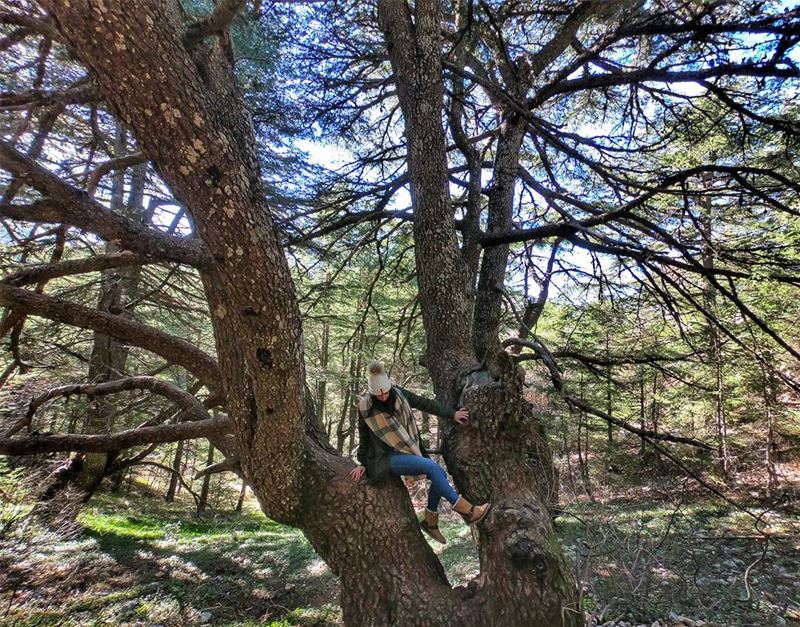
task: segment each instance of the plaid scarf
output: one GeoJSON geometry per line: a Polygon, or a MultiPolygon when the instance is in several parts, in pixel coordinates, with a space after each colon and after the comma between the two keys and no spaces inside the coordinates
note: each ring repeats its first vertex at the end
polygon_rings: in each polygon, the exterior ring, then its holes
{"type": "Polygon", "coordinates": [[[382,411],[375,407],[369,394],[365,395],[359,403],[359,410],[370,430],[383,442],[398,452],[421,456],[419,444],[420,436],[409,403],[395,386],[395,401],[392,413],[382,411]]]}

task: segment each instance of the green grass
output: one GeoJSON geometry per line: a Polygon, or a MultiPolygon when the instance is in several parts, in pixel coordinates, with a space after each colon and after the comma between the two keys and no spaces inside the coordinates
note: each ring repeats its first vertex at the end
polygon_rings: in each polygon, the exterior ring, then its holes
{"type": "MultiPolygon", "coordinates": [[[[99,494],[78,518],[84,532],[76,539],[64,541],[33,528],[17,529],[0,547],[0,608],[10,608],[0,624],[77,626],[90,625],[224,625],[232,627],[324,625],[341,625],[337,582],[299,531],[279,525],[253,510],[240,515],[217,515],[202,519],[193,518],[189,502],[167,504],[159,499],[99,494]]],[[[770,625],[800,602],[797,571],[800,522],[785,512],[764,512],[751,505],[775,537],[763,562],[753,567],[750,576],[751,596],[746,598],[744,570],[759,557],[763,544],[754,535],[752,519],[694,491],[681,502],[669,500],[663,491],[660,498],[617,499],[602,503],[574,500],[557,522],[558,537],[571,559],[577,563],[584,590],[583,608],[606,621],[619,618],[649,625],[673,612],[718,625],[770,625]]],[[[452,514],[443,515],[439,524],[448,541],[445,547],[432,542],[452,585],[465,584],[478,574],[477,552],[471,530],[452,514]]]]}
{"type": "Polygon", "coordinates": [[[48,624],[53,607],[59,607],[60,625],[119,625],[152,624],[175,625],[211,624],[218,625],[324,625],[337,624],[337,582],[299,531],[280,526],[257,512],[190,520],[185,504],[169,505],[154,499],[141,497],[124,499],[100,494],[78,518],[84,532],[78,539],[66,542],[30,530],[0,547],[0,580],[0,606],[8,606],[17,580],[27,579],[27,585],[17,585],[16,598],[6,619],[14,624],[48,624]]]}
{"type": "Polygon", "coordinates": [[[458,519],[443,516],[439,521],[439,525],[448,542],[444,547],[431,541],[434,550],[438,555],[450,582],[453,586],[465,584],[479,574],[479,567],[476,543],[472,537],[472,531],[458,519]]]}

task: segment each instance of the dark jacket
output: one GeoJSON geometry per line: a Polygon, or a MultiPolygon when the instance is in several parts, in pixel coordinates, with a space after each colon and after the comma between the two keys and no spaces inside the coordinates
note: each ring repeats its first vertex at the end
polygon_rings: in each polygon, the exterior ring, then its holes
{"type": "MultiPolygon", "coordinates": [[[[388,479],[388,453],[392,451],[391,447],[375,436],[360,413],[359,415],[358,427],[359,431],[359,445],[357,451],[357,458],[360,464],[365,466],[368,480],[372,483],[379,484],[388,479]]],[[[455,410],[446,407],[435,400],[419,396],[399,386],[394,386],[405,398],[412,408],[447,419],[453,419],[455,415],[455,410]]],[[[424,457],[429,457],[422,441],[420,441],[420,449],[424,457]]]]}

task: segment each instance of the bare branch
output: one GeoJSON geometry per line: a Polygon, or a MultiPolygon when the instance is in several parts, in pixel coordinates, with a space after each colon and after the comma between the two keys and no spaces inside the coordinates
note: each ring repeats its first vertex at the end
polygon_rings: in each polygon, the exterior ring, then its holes
{"type": "MultiPolygon", "coordinates": [[[[31,400],[27,413],[29,421],[42,404],[57,397],[78,394],[92,396],[99,396],[134,390],[149,390],[156,394],[169,398],[188,411],[188,415],[200,419],[209,419],[210,415],[202,403],[190,393],[161,379],[149,376],[133,376],[103,383],[73,384],[54,388],[38,396],[31,400]]],[[[14,433],[7,433],[2,437],[10,437],[14,433]]]]}
{"type": "Polygon", "coordinates": [[[565,391],[563,377],[556,363],[553,355],[539,339],[534,336],[533,340],[524,340],[517,338],[510,338],[501,343],[504,348],[515,345],[521,345],[531,349],[539,355],[549,372],[554,387],[567,404],[576,407],[634,434],[646,439],[672,442],[686,444],[707,450],[712,450],[711,446],[697,439],[665,433],[654,432],[638,428],[627,422],[596,409],[589,403],[565,391]]]}
{"type": "Polygon", "coordinates": [[[93,197],[102,177],[114,170],[123,169],[148,161],[146,157],[142,152],[138,152],[108,160],[98,166],[89,177],[86,186],[86,193],[93,197]]]}
{"type": "Polygon", "coordinates": [[[137,466],[150,466],[164,470],[176,476],[178,480],[194,499],[197,506],[200,502],[200,496],[192,490],[191,486],[187,483],[183,476],[178,470],[157,462],[137,459],[135,460],[129,460],[120,464],[116,465],[112,468],[111,473],[118,472],[126,468],[137,466]]]}
{"type": "Polygon", "coordinates": [[[240,465],[240,461],[238,457],[229,457],[219,462],[206,467],[197,472],[194,476],[195,481],[207,475],[216,474],[229,471],[234,473],[241,477],[242,475],[242,471],[240,465]]]}

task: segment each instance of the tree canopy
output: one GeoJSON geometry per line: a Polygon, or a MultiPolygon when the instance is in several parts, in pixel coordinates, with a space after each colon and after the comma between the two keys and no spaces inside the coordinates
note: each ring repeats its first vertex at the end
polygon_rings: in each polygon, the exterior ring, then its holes
{"type": "Polygon", "coordinates": [[[556,485],[543,414],[527,401],[533,384],[562,411],[578,411],[628,433],[681,464],[675,446],[714,451],[722,472],[729,472],[729,412],[744,419],[797,394],[798,191],[798,55],[800,10],[780,2],[671,0],[331,2],[1,0],[0,5],[0,217],[3,221],[0,337],[7,338],[0,383],[27,398],[1,427],[0,454],[82,453],[79,480],[88,499],[101,480],[146,459],[159,444],[204,436],[226,455],[221,468],[242,474],[273,519],[299,527],[342,580],[344,616],[351,624],[411,622],[424,615],[434,624],[452,624],[470,615],[480,624],[579,624],[578,594],[550,522],[556,485]],[[460,491],[495,505],[479,539],[483,576],[469,590],[454,590],[415,525],[396,526],[411,509],[402,489],[353,486],[343,445],[352,449],[363,366],[372,355],[387,359],[398,377],[413,377],[445,404],[467,404],[475,418],[467,430],[440,424],[441,451],[460,491]],[[58,398],[87,397],[80,410],[58,416],[58,398]],[[665,426],[658,409],[672,397],[686,401],[665,426]]]}

